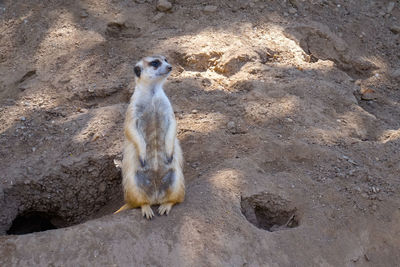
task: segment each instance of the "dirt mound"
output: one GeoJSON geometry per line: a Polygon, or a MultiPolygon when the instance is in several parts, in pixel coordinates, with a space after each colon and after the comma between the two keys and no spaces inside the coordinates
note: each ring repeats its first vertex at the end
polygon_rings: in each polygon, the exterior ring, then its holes
{"type": "Polygon", "coordinates": [[[34,265],[201,266],[396,266],[400,260],[398,251],[400,240],[398,236],[400,215],[399,151],[400,147],[399,33],[400,5],[394,1],[221,1],[213,3],[201,3],[194,1],[162,1],[158,5],[153,1],[17,1],[0,2],[0,186],[0,265],[30,266],[34,265]],[[165,54],[175,69],[164,87],[174,107],[178,123],[178,134],[185,156],[186,201],[174,208],[169,216],[157,216],[151,221],[144,220],[137,209],[112,215],[122,204],[120,168],[125,108],[134,89],[133,66],[143,55],[165,54]]]}

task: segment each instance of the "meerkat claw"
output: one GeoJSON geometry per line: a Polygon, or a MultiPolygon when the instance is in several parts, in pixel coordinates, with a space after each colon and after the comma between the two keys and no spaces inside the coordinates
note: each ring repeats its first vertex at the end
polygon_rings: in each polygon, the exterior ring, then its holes
{"type": "Polygon", "coordinates": [[[169,156],[166,156],[166,164],[168,164],[172,163],[173,159],[173,155],[169,156]]]}
{"type": "Polygon", "coordinates": [[[153,211],[150,206],[151,205],[143,205],[141,208],[143,217],[146,217],[146,219],[152,219],[152,218],[154,215],[153,211]]]}
{"type": "Polygon", "coordinates": [[[142,167],[145,167],[147,163],[145,159],[143,159],[140,157],[139,156],[139,160],[142,167]]]}
{"type": "Polygon", "coordinates": [[[172,203],[163,203],[165,204],[161,204],[159,207],[158,211],[159,215],[168,215],[172,207],[172,203]]]}

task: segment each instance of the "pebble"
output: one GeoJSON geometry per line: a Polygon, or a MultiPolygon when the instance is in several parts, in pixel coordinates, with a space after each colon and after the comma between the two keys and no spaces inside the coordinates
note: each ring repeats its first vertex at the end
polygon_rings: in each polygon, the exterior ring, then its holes
{"type": "Polygon", "coordinates": [[[289,13],[293,15],[293,14],[297,13],[297,10],[296,9],[292,7],[293,8],[289,8],[288,11],[289,13]]]}
{"type": "Polygon", "coordinates": [[[25,121],[26,119],[24,116],[20,118],[21,121],[25,121]]]}
{"type": "Polygon", "coordinates": [[[391,72],[390,76],[392,76],[390,77],[396,79],[400,80],[400,68],[398,69],[397,69],[391,72]]]}
{"type": "Polygon", "coordinates": [[[88,12],[84,10],[83,9],[80,13],[80,17],[83,18],[85,18],[89,16],[88,12]]]}
{"type": "Polygon", "coordinates": [[[106,183],[102,182],[99,186],[99,190],[101,193],[105,191],[106,189],[106,183]]]}
{"type": "Polygon", "coordinates": [[[360,92],[361,94],[361,98],[362,100],[366,100],[368,101],[373,100],[377,98],[377,94],[376,93],[373,89],[367,88],[361,88],[360,92]]]}
{"type": "Polygon", "coordinates": [[[380,191],[379,188],[373,186],[372,189],[373,193],[378,193],[380,191]]]}
{"type": "Polygon", "coordinates": [[[191,164],[191,167],[195,169],[198,168],[199,164],[200,163],[195,162],[191,164]]]}
{"type": "Polygon", "coordinates": [[[193,114],[197,114],[198,112],[198,110],[196,109],[194,109],[191,111],[193,114]]]}
{"type": "Polygon", "coordinates": [[[236,126],[235,122],[233,121],[229,121],[227,124],[227,128],[230,130],[234,129],[236,126]]]}
{"type": "Polygon", "coordinates": [[[59,82],[62,83],[67,83],[71,81],[71,77],[66,77],[62,78],[59,82]]]}
{"type": "Polygon", "coordinates": [[[164,13],[160,13],[162,12],[159,13],[153,17],[152,22],[156,22],[160,20],[164,15],[164,13]]]}
{"type": "Polygon", "coordinates": [[[172,4],[169,1],[165,0],[158,0],[157,5],[157,10],[162,11],[160,12],[164,12],[169,10],[172,8],[172,4]]]}
{"type": "Polygon", "coordinates": [[[395,5],[395,2],[389,2],[388,6],[387,7],[387,13],[391,14],[390,13],[392,12],[395,5]]]}
{"type": "Polygon", "coordinates": [[[390,31],[394,33],[395,34],[399,34],[400,32],[400,25],[394,25],[390,26],[390,31]]]}
{"type": "Polygon", "coordinates": [[[205,6],[204,11],[206,13],[213,13],[217,11],[217,6],[210,5],[206,5],[208,6],[205,6]]]}

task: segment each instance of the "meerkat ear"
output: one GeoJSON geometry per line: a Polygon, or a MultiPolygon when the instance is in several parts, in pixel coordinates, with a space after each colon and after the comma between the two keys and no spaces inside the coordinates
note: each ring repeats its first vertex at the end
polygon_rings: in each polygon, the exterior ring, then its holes
{"type": "Polygon", "coordinates": [[[134,71],[137,77],[139,78],[141,74],[141,70],[140,66],[135,66],[134,69],[134,71]]]}

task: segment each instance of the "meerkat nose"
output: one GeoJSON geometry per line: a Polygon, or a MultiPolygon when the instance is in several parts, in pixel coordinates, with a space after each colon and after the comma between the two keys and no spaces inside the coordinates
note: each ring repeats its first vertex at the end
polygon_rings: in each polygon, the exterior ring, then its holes
{"type": "Polygon", "coordinates": [[[169,72],[170,71],[172,70],[172,66],[168,66],[167,68],[169,72]]]}

